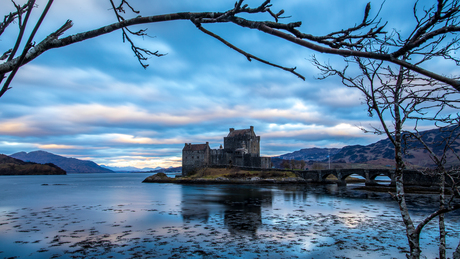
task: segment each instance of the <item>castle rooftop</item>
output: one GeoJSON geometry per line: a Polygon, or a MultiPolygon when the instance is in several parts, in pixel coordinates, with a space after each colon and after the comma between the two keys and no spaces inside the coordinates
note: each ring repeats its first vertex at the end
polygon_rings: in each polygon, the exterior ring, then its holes
{"type": "Polygon", "coordinates": [[[243,136],[247,134],[247,133],[251,134],[249,133],[253,132],[254,128],[252,125],[249,129],[243,129],[235,130],[234,128],[230,128],[230,131],[227,137],[232,137],[243,136]]]}
{"type": "Polygon", "coordinates": [[[185,143],[185,145],[183,149],[183,151],[199,151],[206,150],[209,144],[209,142],[206,142],[206,144],[197,144],[185,143]]]}

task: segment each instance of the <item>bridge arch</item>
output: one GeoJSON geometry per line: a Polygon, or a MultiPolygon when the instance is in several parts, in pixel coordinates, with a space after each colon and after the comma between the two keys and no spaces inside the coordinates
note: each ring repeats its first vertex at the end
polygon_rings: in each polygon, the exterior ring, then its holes
{"type": "Polygon", "coordinates": [[[319,171],[320,177],[320,181],[324,183],[328,181],[327,177],[328,178],[330,176],[334,176],[335,179],[328,179],[330,180],[334,180],[336,181],[338,186],[342,186],[347,184],[343,181],[339,170],[334,170],[328,169],[330,170],[321,170],[319,171]]]}
{"type": "MultiPolygon", "coordinates": [[[[334,170],[317,170],[295,171],[296,175],[305,179],[309,182],[318,183],[325,183],[327,176],[334,175],[337,179],[338,185],[346,185],[346,177],[355,174],[362,176],[365,180],[367,185],[379,185],[375,180],[376,176],[382,175],[386,176],[390,178],[390,185],[393,186],[395,185],[395,175],[394,170],[386,169],[336,169],[334,170]]],[[[421,172],[413,170],[404,170],[404,185],[428,186],[432,186],[439,183],[439,179],[433,176],[422,174],[421,172]]]]}
{"type": "Polygon", "coordinates": [[[392,181],[391,177],[387,175],[382,174],[377,176],[376,177],[375,179],[374,177],[374,181],[379,185],[392,186],[394,185],[394,181],[392,181]],[[377,177],[379,179],[376,179],[377,177]]]}
{"type": "Polygon", "coordinates": [[[365,181],[365,175],[353,173],[354,174],[350,174],[344,177],[345,181],[348,182],[355,182],[357,178],[358,179],[360,180],[358,181],[365,181]]]}
{"type": "Polygon", "coordinates": [[[326,171],[327,170],[323,170],[324,172],[321,173],[321,179],[323,182],[326,181],[327,178],[331,175],[338,179],[337,173],[335,171],[329,170],[326,171]]]}
{"type": "Polygon", "coordinates": [[[367,180],[366,185],[381,185],[376,180],[377,177],[381,176],[385,176],[389,180],[389,184],[387,185],[393,185],[395,184],[394,177],[394,172],[389,170],[385,170],[383,169],[381,170],[375,169],[369,171],[368,182],[367,180]]]}
{"type": "Polygon", "coordinates": [[[339,171],[338,172],[338,183],[342,185],[346,185],[346,178],[352,175],[356,175],[360,176],[365,179],[366,179],[366,176],[365,171],[364,171],[360,169],[343,169],[339,171]]]}
{"type": "Polygon", "coordinates": [[[361,170],[350,169],[346,169],[341,171],[341,175],[344,181],[348,176],[354,175],[352,174],[358,175],[366,179],[366,176],[365,171],[361,170]]]}

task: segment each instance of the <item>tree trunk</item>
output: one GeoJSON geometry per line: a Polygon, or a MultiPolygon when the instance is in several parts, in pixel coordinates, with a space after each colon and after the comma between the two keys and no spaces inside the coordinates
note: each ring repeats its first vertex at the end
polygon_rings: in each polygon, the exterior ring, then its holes
{"type": "Polygon", "coordinates": [[[408,208],[405,199],[403,176],[403,170],[406,168],[403,160],[402,139],[402,122],[399,104],[400,104],[399,96],[402,89],[402,84],[404,76],[404,68],[400,67],[398,78],[395,86],[394,103],[393,110],[394,108],[394,121],[395,125],[394,140],[395,156],[396,168],[395,172],[396,192],[396,196],[405,228],[406,226],[406,234],[409,243],[410,251],[408,258],[413,259],[419,259],[421,253],[419,241],[419,236],[420,234],[416,229],[410,216],[408,208]]]}
{"type": "MultiPolygon", "coordinates": [[[[445,215],[440,213],[439,218],[439,233],[440,237],[439,250],[439,258],[441,259],[445,259],[446,257],[446,240],[445,219],[445,215]]],[[[440,209],[444,209],[445,207],[445,174],[444,169],[441,173],[440,178],[441,183],[440,184],[440,209]]]]}
{"type": "MultiPolygon", "coordinates": [[[[396,195],[402,218],[403,218],[403,222],[406,228],[406,235],[408,239],[410,249],[410,253],[407,257],[411,259],[416,259],[420,258],[421,251],[419,241],[419,232],[417,232],[415,228],[412,220],[409,213],[405,198],[403,182],[403,173],[404,163],[402,159],[401,142],[396,140],[397,145],[395,145],[396,159],[396,168],[395,173],[396,189],[397,195],[396,195]]],[[[399,139],[396,135],[394,139],[399,139]]],[[[400,133],[399,136],[400,139],[400,133]]]]}

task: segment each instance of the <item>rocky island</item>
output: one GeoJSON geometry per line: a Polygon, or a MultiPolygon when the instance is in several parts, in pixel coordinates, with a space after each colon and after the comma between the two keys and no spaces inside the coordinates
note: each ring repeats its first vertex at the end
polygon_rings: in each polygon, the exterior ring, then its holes
{"type": "Polygon", "coordinates": [[[142,182],[147,183],[177,183],[181,184],[185,183],[194,184],[270,184],[285,184],[308,183],[305,179],[296,176],[293,172],[287,171],[266,170],[256,171],[242,170],[237,167],[229,168],[211,168],[203,168],[194,173],[184,177],[171,178],[161,172],[148,177],[142,182]]]}

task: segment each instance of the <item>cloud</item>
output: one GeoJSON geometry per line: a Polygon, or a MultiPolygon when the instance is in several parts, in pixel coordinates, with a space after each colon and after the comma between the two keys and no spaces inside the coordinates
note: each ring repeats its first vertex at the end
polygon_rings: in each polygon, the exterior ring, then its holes
{"type": "Polygon", "coordinates": [[[323,138],[362,138],[362,131],[357,127],[353,125],[345,123],[341,123],[331,127],[327,127],[319,125],[290,124],[280,125],[274,124],[270,124],[270,132],[265,133],[264,136],[267,138],[296,138],[318,140],[322,139],[318,136],[323,136],[323,138]]]}
{"type": "Polygon", "coordinates": [[[167,138],[157,139],[149,138],[130,135],[124,134],[105,134],[101,135],[98,135],[97,138],[101,139],[105,139],[106,142],[109,142],[119,144],[140,144],[144,145],[149,144],[180,144],[184,143],[184,140],[180,139],[173,138],[165,139],[167,138]]]}
{"type": "MultiPolygon", "coordinates": [[[[261,137],[263,154],[278,155],[307,147],[336,147],[353,144],[369,144],[381,137],[362,133],[355,125],[379,124],[375,118],[368,118],[358,91],[344,87],[338,78],[317,81],[318,71],[308,60],[314,52],[272,36],[230,24],[204,25],[243,49],[270,61],[288,67],[297,67],[297,71],[306,76],[306,82],[289,73],[255,61],[249,62],[245,57],[198,30],[190,21],[175,21],[138,26],[133,29],[146,28],[151,37],[132,37],[139,46],[169,54],[160,58],[152,58],[147,61],[150,65],[146,70],[141,67],[131,50],[129,43],[123,43],[120,31],[62,48],[51,50],[20,69],[10,89],[0,100],[0,149],[9,153],[42,149],[62,155],[96,160],[96,162],[119,166],[131,165],[155,167],[159,165],[179,165],[183,143],[204,143],[208,140],[213,148],[218,147],[230,128],[247,128],[252,125],[261,137]]],[[[317,35],[357,23],[361,16],[367,1],[361,0],[351,5],[345,1],[295,1],[275,2],[273,10],[286,9],[286,15],[293,15],[286,22],[303,20],[300,30],[317,35]]],[[[67,19],[72,19],[75,24],[64,36],[110,24],[116,20],[108,1],[60,1],[55,3],[36,37],[38,41],[59,27],[67,19]]],[[[234,7],[234,1],[178,1],[131,2],[145,15],[184,11],[225,11],[234,7]]],[[[381,12],[403,23],[404,16],[396,16],[400,7],[408,4],[402,1],[388,0],[381,12]]],[[[2,54],[14,42],[16,26],[8,29],[1,39],[2,54]]],[[[319,60],[340,66],[342,57],[316,54],[319,60]]],[[[0,10],[11,10],[13,4],[2,0],[0,10]]],[[[35,20],[47,1],[38,0],[39,7],[34,13],[35,20]]],[[[270,15],[262,14],[257,19],[271,19],[270,15]]],[[[372,13],[377,10],[378,3],[373,5],[372,13]]],[[[251,7],[261,3],[250,2],[251,7]]]]}
{"type": "Polygon", "coordinates": [[[32,132],[36,130],[37,129],[31,128],[25,123],[21,121],[9,121],[11,122],[6,122],[0,123],[0,132],[1,134],[10,135],[18,135],[27,134],[32,132]]]}
{"type": "Polygon", "coordinates": [[[352,108],[363,105],[360,103],[363,98],[362,94],[359,90],[345,87],[341,86],[330,90],[326,90],[322,89],[318,91],[316,97],[319,99],[318,104],[330,107],[343,108],[352,108]]]}
{"type": "Polygon", "coordinates": [[[37,82],[39,82],[47,87],[39,90],[44,92],[58,88],[63,88],[75,91],[82,90],[80,86],[92,87],[95,85],[111,82],[115,82],[115,80],[109,75],[100,71],[100,70],[93,68],[63,67],[36,65],[33,64],[22,67],[15,80],[20,84],[33,85],[38,88],[37,82]]]}
{"type": "Polygon", "coordinates": [[[49,144],[40,144],[38,145],[37,145],[39,149],[48,149],[46,150],[55,149],[80,149],[81,147],[71,145],[67,145],[49,144]]]}

